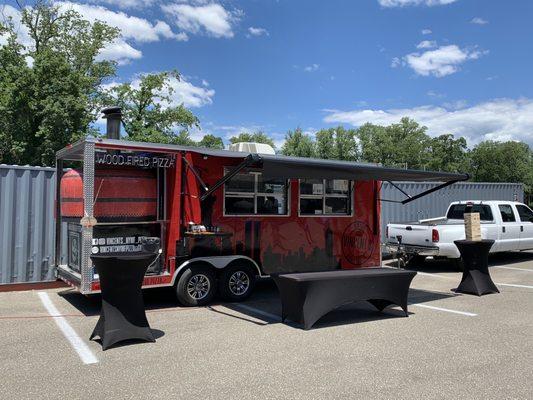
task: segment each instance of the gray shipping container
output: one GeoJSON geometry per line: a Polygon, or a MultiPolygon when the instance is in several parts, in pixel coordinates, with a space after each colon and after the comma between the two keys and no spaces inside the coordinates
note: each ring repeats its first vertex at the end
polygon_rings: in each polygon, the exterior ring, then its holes
{"type": "Polygon", "coordinates": [[[0,165],[0,284],[47,281],[55,280],[54,273],[52,267],[54,260],[54,210],[56,181],[54,168],[0,165]]]}
{"type": "MultiPolygon", "coordinates": [[[[54,211],[56,180],[54,168],[0,165],[0,284],[47,281],[55,280],[53,268],[54,256],[54,238],[55,232],[54,211]]],[[[411,221],[443,215],[449,203],[458,200],[510,200],[523,201],[524,193],[523,184],[493,183],[458,183],[405,205],[387,202],[382,202],[382,216],[381,229],[383,242],[386,224],[392,222],[411,221]]],[[[437,185],[437,183],[425,183],[399,182],[398,186],[411,195],[421,192],[437,185]]],[[[383,182],[381,199],[402,200],[406,197],[390,184],[383,182]]]]}
{"type": "MultiPolygon", "coordinates": [[[[504,200],[524,202],[524,188],[522,183],[489,183],[459,182],[426,196],[405,205],[382,201],[381,230],[381,241],[385,243],[385,231],[387,223],[415,221],[422,219],[438,217],[444,215],[449,204],[454,201],[467,200],[504,200]]],[[[437,186],[440,183],[420,182],[395,182],[396,185],[411,196],[437,186]]],[[[381,199],[400,201],[407,197],[387,181],[382,184],[381,199]]]]}

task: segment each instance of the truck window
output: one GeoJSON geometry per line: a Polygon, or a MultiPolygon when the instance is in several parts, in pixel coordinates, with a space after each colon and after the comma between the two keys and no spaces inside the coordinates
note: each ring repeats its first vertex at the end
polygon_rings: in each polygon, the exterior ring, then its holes
{"type": "MultiPolygon", "coordinates": [[[[492,221],[494,218],[491,209],[489,205],[479,204],[474,204],[472,208],[472,213],[480,213],[480,220],[485,221],[492,221]]],[[[464,215],[466,207],[466,204],[455,204],[450,207],[447,216],[448,219],[464,219],[464,215]]]]}
{"type": "Polygon", "coordinates": [[[514,213],[511,206],[507,204],[503,204],[498,206],[501,214],[502,220],[504,222],[514,222],[516,221],[514,213]]]}
{"type": "Polygon", "coordinates": [[[345,180],[301,179],[299,185],[300,189],[299,203],[300,215],[351,215],[351,181],[345,180]]]}
{"type": "Polygon", "coordinates": [[[516,206],[519,216],[521,222],[533,222],[533,211],[528,207],[524,205],[516,205],[516,206]]]}
{"type": "Polygon", "coordinates": [[[225,184],[224,197],[224,207],[225,215],[288,215],[287,198],[287,192],[288,184],[287,180],[277,179],[263,179],[261,172],[251,172],[238,174],[225,184]]]}

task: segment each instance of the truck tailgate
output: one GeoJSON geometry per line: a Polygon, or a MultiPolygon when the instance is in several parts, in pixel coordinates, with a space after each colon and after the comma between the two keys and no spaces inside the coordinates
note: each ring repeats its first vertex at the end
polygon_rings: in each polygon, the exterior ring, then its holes
{"type": "Polygon", "coordinates": [[[432,226],[415,223],[411,224],[407,223],[408,224],[388,224],[388,231],[387,240],[391,242],[397,242],[397,237],[401,236],[402,243],[423,246],[427,246],[432,244],[432,226]]]}

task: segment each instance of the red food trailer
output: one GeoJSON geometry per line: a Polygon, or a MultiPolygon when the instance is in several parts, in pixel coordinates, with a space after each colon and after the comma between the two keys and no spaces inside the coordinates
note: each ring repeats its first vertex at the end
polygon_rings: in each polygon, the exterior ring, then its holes
{"type": "Polygon", "coordinates": [[[87,138],[57,152],[56,267],[58,277],[86,294],[99,292],[99,281],[90,259],[91,254],[140,251],[142,237],[157,237],[160,241],[160,255],[148,269],[142,288],[173,286],[180,302],[185,305],[207,304],[217,292],[227,300],[237,301],[245,299],[252,293],[256,279],[277,273],[359,268],[380,266],[380,187],[381,181],[434,181],[443,182],[436,188],[405,199],[408,202],[458,181],[468,179],[468,175],[386,168],[371,164],[248,153],[109,139],[87,138]]]}

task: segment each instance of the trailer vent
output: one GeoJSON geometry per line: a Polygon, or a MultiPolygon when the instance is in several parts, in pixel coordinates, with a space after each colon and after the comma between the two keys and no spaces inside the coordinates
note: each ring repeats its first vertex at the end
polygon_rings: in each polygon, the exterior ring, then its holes
{"type": "Polygon", "coordinates": [[[275,155],[275,151],[270,145],[262,143],[248,142],[239,142],[230,145],[228,150],[232,151],[249,153],[262,154],[268,154],[275,155]]]}

